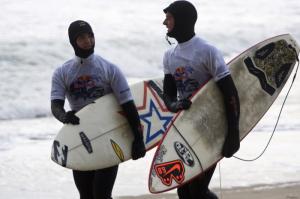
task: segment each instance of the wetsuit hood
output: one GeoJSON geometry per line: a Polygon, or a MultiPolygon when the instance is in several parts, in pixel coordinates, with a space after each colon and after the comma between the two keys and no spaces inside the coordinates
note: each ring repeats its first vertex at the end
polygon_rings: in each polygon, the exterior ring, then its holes
{"type": "Polygon", "coordinates": [[[90,25],[86,22],[81,20],[78,20],[71,23],[68,29],[69,40],[74,49],[75,53],[78,57],[85,58],[86,58],[92,54],[93,54],[94,50],[94,45],[91,49],[87,50],[86,50],[79,48],[77,44],[76,45],[76,40],[79,35],[83,33],[90,33],[94,36],[93,30],[92,29],[90,25]]]}
{"type": "Polygon", "coordinates": [[[171,3],[167,8],[163,9],[164,13],[170,13],[174,17],[175,23],[174,27],[172,31],[167,33],[167,36],[175,38],[179,43],[181,43],[189,40],[195,35],[194,28],[197,18],[197,12],[195,7],[190,2],[182,0],[181,0],[171,3]]]}

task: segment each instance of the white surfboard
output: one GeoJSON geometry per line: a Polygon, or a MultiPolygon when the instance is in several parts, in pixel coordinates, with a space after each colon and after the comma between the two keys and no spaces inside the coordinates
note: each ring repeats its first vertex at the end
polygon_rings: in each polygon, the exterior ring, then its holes
{"type": "MultiPolygon", "coordinates": [[[[51,157],[54,162],[64,167],[77,170],[91,170],[104,168],[116,165],[131,158],[131,148],[133,140],[133,135],[128,124],[126,119],[122,113],[122,109],[118,104],[114,95],[110,94],[100,98],[93,103],[85,107],[76,114],[80,119],[80,125],[64,125],[55,138],[53,143],[51,157]]],[[[137,107],[143,129],[144,142],[147,150],[151,149],[157,145],[165,131],[171,123],[174,114],[168,111],[162,100],[162,79],[156,79],[138,83],[131,86],[131,90],[135,103],[137,107]]]]}
{"type": "MultiPolygon", "coordinates": [[[[222,158],[221,152],[227,127],[226,117],[224,107],[222,95],[214,81],[210,79],[192,98],[192,105],[189,110],[178,113],[174,118],[174,122],[167,131],[158,147],[153,160],[149,176],[149,190],[153,193],[158,193],[173,189],[191,180],[195,177],[199,175],[217,162],[222,158]]],[[[289,34],[285,34],[268,39],[250,48],[234,59],[229,64],[230,69],[232,76],[237,88],[240,99],[240,139],[243,139],[251,130],[268,110],[284,86],[292,71],[299,53],[299,47],[296,42],[289,34]]]]}

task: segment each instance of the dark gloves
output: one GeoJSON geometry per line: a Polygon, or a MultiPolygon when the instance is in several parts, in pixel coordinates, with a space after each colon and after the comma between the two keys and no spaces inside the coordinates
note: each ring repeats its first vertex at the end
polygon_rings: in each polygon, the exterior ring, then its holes
{"type": "Polygon", "coordinates": [[[164,100],[165,104],[170,112],[176,113],[181,110],[184,110],[189,109],[192,103],[189,99],[185,99],[177,100],[175,99],[171,100],[169,96],[164,95],[164,100]]]}
{"type": "Polygon", "coordinates": [[[145,156],[146,151],[145,146],[143,140],[144,139],[134,139],[132,146],[132,159],[135,160],[136,160],[145,156]]]}
{"type": "Polygon", "coordinates": [[[63,121],[61,121],[65,124],[69,124],[78,125],[80,120],[75,114],[77,112],[73,111],[70,111],[66,112],[63,118],[63,121]]]}
{"type": "Polygon", "coordinates": [[[59,120],[61,122],[65,124],[75,124],[73,125],[79,124],[79,120],[81,120],[74,114],[76,113],[75,111],[71,111],[65,112],[64,105],[65,100],[56,99],[55,100],[51,100],[51,110],[55,118],[59,120]]]}
{"type": "Polygon", "coordinates": [[[170,103],[168,107],[169,111],[174,112],[172,113],[177,113],[178,111],[183,110],[189,109],[192,103],[189,99],[183,99],[178,101],[172,102],[170,103]]]}
{"type": "Polygon", "coordinates": [[[229,126],[228,131],[228,132],[225,138],[225,139],[222,150],[222,155],[227,158],[228,158],[232,157],[234,153],[235,153],[239,150],[240,146],[239,131],[238,127],[236,128],[230,128],[229,126]]]}

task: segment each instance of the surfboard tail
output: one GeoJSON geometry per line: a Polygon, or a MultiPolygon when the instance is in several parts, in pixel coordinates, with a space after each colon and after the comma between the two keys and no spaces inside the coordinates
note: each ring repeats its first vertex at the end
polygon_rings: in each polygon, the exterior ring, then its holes
{"type": "Polygon", "coordinates": [[[149,176],[149,189],[151,193],[158,193],[163,192],[167,190],[173,189],[183,184],[193,178],[195,174],[201,173],[203,171],[201,163],[197,156],[195,154],[192,148],[175,128],[171,128],[171,133],[170,130],[164,139],[164,143],[159,145],[152,163],[151,170],[149,176]]]}

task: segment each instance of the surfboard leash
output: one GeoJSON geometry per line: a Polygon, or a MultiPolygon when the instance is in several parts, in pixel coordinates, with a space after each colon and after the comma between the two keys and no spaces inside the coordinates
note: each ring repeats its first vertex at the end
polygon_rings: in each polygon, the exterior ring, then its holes
{"type": "Polygon", "coordinates": [[[254,161],[260,158],[265,152],[269,146],[272,139],[274,135],[281,116],[282,111],[285,104],[288,96],[296,78],[299,66],[299,61],[298,54],[294,48],[296,55],[296,61],[298,62],[293,79],[288,90],[283,102],[277,118],[277,120],[275,124],[274,128],[270,137],[265,147],[261,153],[256,157],[251,159],[239,158],[241,157],[233,156],[233,157],[239,160],[249,162],[254,161]]]}
{"type": "Polygon", "coordinates": [[[220,195],[220,199],[223,199],[222,184],[222,180],[221,175],[222,177],[221,170],[221,160],[218,164],[219,170],[219,183],[220,195]]]}

